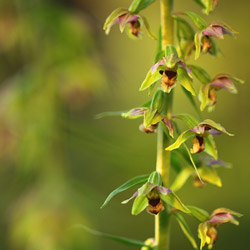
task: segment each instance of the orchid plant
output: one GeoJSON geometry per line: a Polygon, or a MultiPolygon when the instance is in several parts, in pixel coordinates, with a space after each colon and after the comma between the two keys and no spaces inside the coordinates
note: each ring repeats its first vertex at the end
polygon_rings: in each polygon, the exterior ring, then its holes
{"type": "MultiPolygon", "coordinates": [[[[149,36],[153,39],[158,39],[158,48],[154,61],[139,89],[141,91],[147,90],[152,98],[144,104],[129,110],[115,113],[126,119],[144,118],[139,130],[148,133],[157,133],[157,157],[156,168],[151,174],[138,176],[129,180],[109,194],[102,207],[106,206],[114,196],[124,191],[137,186],[137,191],[132,194],[131,198],[121,203],[126,204],[133,199],[132,215],[137,215],[145,210],[155,216],[155,236],[143,242],[122,237],[99,234],[126,244],[138,246],[142,249],[169,250],[169,240],[170,218],[175,218],[194,249],[203,248],[207,243],[208,249],[212,248],[217,238],[217,227],[226,222],[230,222],[239,225],[234,216],[240,217],[242,215],[226,208],[216,208],[211,215],[206,211],[195,206],[185,205],[176,192],[183,187],[189,178],[193,177],[195,187],[202,187],[209,183],[218,187],[222,187],[222,182],[217,172],[217,168],[229,166],[219,159],[214,137],[222,134],[233,136],[220,124],[210,119],[203,119],[201,112],[206,109],[213,111],[217,102],[216,92],[223,89],[231,93],[238,93],[234,83],[243,83],[245,82],[228,73],[220,73],[212,78],[206,70],[198,66],[188,64],[188,59],[194,54],[196,60],[203,54],[207,53],[215,57],[220,52],[215,39],[223,39],[225,35],[235,36],[236,32],[224,22],[213,22],[209,24],[199,15],[193,12],[173,12],[173,0],[159,0],[161,9],[161,24],[158,38],[151,31],[147,20],[140,12],[149,7],[156,0],[134,0],[128,8],[119,8],[113,11],[107,19],[104,25],[104,29],[107,35],[114,24],[119,24],[121,33],[125,30],[130,38],[138,39],[144,36],[140,26],[144,26],[149,36]],[[189,114],[173,114],[173,101],[174,89],[181,87],[197,113],[198,120],[189,114]],[[185,216],[191,216],[199,220],[198,231],[198,237],[200,241],[200,247],[198,247],[197,240],[185,220],[185,216]],[[170,169],[174,170],[176,174],[174,181],[170,183],[170,169]],[[183,122],[187,128],[184,132],[179,130],[179,122],[183,122]],[[196,90],[193,84],[194,79],[200,83],[200,91],[196,90]],[[200,102],[200,109],[196,103],[196,96],[200,102]],[[175,36],[177,42],[173,43],[175,36]],[[196,32],[192,27],[196,27],[196,32]],[[157,88],[153,94],[154,88],[157,88]]],[[[219,0],[195,0],[202,8],[203,13],[208,15],[215,10],[219,0]]],[[[109,112],[98,115],[101,117],[113,114],[109,112]]]]}

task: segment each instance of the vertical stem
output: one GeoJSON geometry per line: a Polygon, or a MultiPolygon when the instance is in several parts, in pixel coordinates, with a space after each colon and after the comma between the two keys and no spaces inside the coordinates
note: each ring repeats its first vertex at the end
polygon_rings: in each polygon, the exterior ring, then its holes
{"type": "MultiPolygon", "coordinates": [[[[166,151],[165,149],[169,144],[169,140],[160,124],[158,128],[157,143],[157,155],[156,170],[161,174],[164,186],[167,187],[169,186],[170,164],[170,151],[166,151]]],[[[170,228],[170,217],[167,206],[166,209],[159,213],[155,218],[155,239],[157,247],[157,250],[169,250],[170,228]]],[[[164,51],[167,44],[173,44],[174,32],[173,18],[171,16],[173,5],[173,0],[161,0],[160,7],[161,5],[161,16],[162,38],[162,48],[164,51]]],[[[166,114],[169,119],[171,117],[172,109],[173,89],[170,94],[165,93],[165,100],[166,114]]]]}

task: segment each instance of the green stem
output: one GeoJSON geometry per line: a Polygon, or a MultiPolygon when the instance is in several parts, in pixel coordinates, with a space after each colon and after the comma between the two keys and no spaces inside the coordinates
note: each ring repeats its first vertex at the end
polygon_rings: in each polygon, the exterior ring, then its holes
{"type": "MultiPolygon", "coordinates": [[[[163,184],[165,187],[169,187],[170,164],[170,151],[166,151],[165,148],[170,144],[169,139],[160,124],[158,128],[157,145],[157,156],[156,169],[161,175],[163,180],[163,184]]],[[[165,203],[166,209],[159,213],[155,218],[155,239],[157,247],[157,250],[169,250],[170,234],[170,215],[167,208],[165,203]]],[[[174,34],[174,30],[173,19],[171,16],[173,5],[173,0],[161,0],[161,16],[162,38],[162,49],[165,50],[165,47],[169,44],[173,44],[174,34]]],[[[171,118],[172,108],[173,91],[169,94],[165,93],[165,100],[166,114],[168,118],[171,118]]]]}

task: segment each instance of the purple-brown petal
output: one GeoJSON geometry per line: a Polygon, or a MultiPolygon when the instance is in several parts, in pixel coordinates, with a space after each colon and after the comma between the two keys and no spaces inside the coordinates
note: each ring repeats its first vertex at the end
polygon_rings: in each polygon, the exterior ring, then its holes
{"type": "Polygon", "coordinates": [[[154,188],[159,191],[161,194],[166,195],[167,195],[167,194],[172,192],[172,190],[164,187],[162,186],[158,186],[154,188]]]}
{"type": "Polygon", "coordinates": [[[161,60],[151,67],[151,73],[154,74],[159,66],[165,65],[165,60],[163,59],[161,60]]]}
{"type": "Polygon", "coordinates": [[[203,34],[207,36],[211,36],[216,38],[221,39],[223,38],[223,34],[225,34],[223,27],[218,25],[210,25],[209,27],[202,31],[203,34]]]}
{"type": "Polygon", "coordinates": [[[229,213],[220,213],[216,214],[213,216],[212,217],[209,221],[207,221],[208,223],[219,224],[233,221],[235,220],[233,216],[229,213]]]}

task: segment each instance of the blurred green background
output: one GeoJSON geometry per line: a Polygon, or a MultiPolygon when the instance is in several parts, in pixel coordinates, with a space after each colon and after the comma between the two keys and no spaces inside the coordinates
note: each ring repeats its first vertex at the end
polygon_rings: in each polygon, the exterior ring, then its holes
{"type": "MultiPolygon", "coordinates": [[[[142,40],[134,41],[119,33],[118,27],[113,27],[111,34],[107,37],[102,30],[103,23],[108,14],[117,7],[128,7],[130,0],[109,0],[103,1],[91,0],[0,0],[0,184],[1,203],[0,208],[0,235],[1,249],[8,250],[78,250],[130,249],[128,247],[93,236],[79,229],[69,229],[73,224],[83,224],[101,231],[143,240],[153,235],[154,218],[146,213],[136,217],[130,215],[131,205],[123,206],[119,203],[131,194],[131,190],[117,197],[104,209],[100,211],[100,206],[110,191],[133,176],[152,172],[155,165],[156,136],[151,134],[146,135],[137,129],[141,121],[132,121],[116,118],[94,119],[95,114],[105,111],[126,110],[145,102],[147,98],[147,93],[138,93],[138,89],[148,69],[152,64],[157,43],[146,36],[142,40]]],[[[221,136],[216,138],[220,158],[233,164],[233,168],[219,170],[223,181],[223,189],[208,185],[202,189],[195,189],[190,180],[179,194],[185,203],[202,207],[209,211],[219,207],[227,207],[244,214],[239,228],[232,225],[223,225],[219,230],[219,239],[214,249],[249,249],[250,208],[249,195],[250,127],[249,102],[250,84],[238,86],[239,94],[235,95],[220,91],[216,111],[205,115],[221,123],[231,132],[237,135],[232,138],[221,136]]],[[[226,37],[225,41],[219,41],[219,45],[225,56],[216,59],[206,55],[201,57],[196,63],[206,68],[211,75],[222,72],[232,73],[249,83],[250,78],[249,63],[249,21],[250,1],[221,0],[214,14],[210,15],[207,20],[223,20],[239,32],[237,39],[226,37]]],[[[174,221],[172,232],[171,249],[193,249],[174,221]]],[[[192,108],[178,87],[175,92],[174,111],[194,113],[192,108]]],[[[143,13],[149,18],[152,29],[156,34],[159,23],[159,7],[158,1],[143,13]]],[[[184,1],[176,0],[175,10],[201,11],[199,7],[191,0],[184,1]]],[[[190,219],[192,230],[196,234],[197,224],[194,220],[190,219]]]]}

